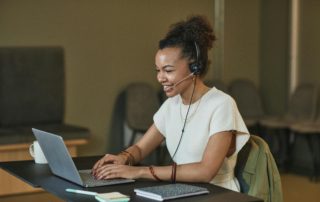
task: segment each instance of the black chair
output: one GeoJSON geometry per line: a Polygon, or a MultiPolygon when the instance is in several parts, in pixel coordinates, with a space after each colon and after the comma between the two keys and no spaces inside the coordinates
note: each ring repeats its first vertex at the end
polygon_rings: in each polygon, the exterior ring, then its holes
{"type": "MultiPolygon", "coordinates": [[[[106,152],[118,153],[127,147],[135,143],[147,130],[153,123],[153,117],[154,113],[158,110],[162,101],[160,96],[160,92],[154,89],[150,84],[142,82],[134,82],[126,86],[119,94],[115,103],[113,110],[112,121],[110,129],[110,138],[113,140],[108,142],[108,146],[109,150],[106,152]]],[[[142,164],[164,164],[168,154],[165,145],[161,145],[154,153],[142,162],[142,164]]]]}
{"type": "Polygon", "coordinates": [[[247,79],[237,79],[233,81],[232,81],[229,86],[229,91],[230,95],[234,98],[241,114],[251,134],[261,135],[260,132],[259,125],[258,125],[260,120],[265,117],[264,116],[264,111],[262,105],[261,97],[258,90],[253,82],[247,79]]]}
{"type": "Polygon", "coordinates": [[[228,93],[228,89],[226,84],[221,80],[217,79],[212,79],[214,80],[205,80],[204,83],[209,87],[215,87],[219,90],[224,91],[222,92],[228,93]]]}
{"type": "Polygon", "coordinates": [[[309,175],[311,180],[317,180],[320,174],[320,116],[316,121],[312,122],[297,123],[290,126],[290,130],[294,135],[294,137],[290,154],[290,171],[300,174],[305,175],[309,175]]]}
{"type": "Polygon", "coordinates": [[[309,83],[305,83],[297,86],[297,87],[291,96],[289,101],[287,113],[281,117],[272,117],[266,118],[260,121],[260,122],[264,136],[268,143],[279,167],[282,171],[286,171],[290,165],[290,159],[289,159],[291,147],[290,134],[290,127],[294,124],[306,122],[310,121],[314,121],[316,111],[318,95],[318,89],[316,85],[309,83]]]}
{"type": "Polygon", "coordinates": [[[141,83],[133,83],[127,86],[126,91],[125,89],[126,94],[125,109],[126,109],[125,116],[125,121],[127,125],[132,131],[130,140],[129,145],[132,145],[136,140],[138,133],[145,133],[150,126],[152,125],[153,121],[153,116],[160,106],[158,96],[156,91],[150,84],[139,82],[141,83]]]}
{"type": "MultiPolygon", "coordinates": [[[[153,123],[153,116],[160,107],[160,100],[157,92],[150,84],[142,82],[136,82],[128,85],[125,90],[125,102],[124,127],[128,128],[131,132],[127,146],[134,144],[148,129],[153,123]]],[[[161,164],[164,155],[166,150],[164,145],[162,145],[151,155],[142,162],[144,164],[161,164]]],[[[126,135],[125,131],[124,133],[125,137],[126,135]]],[[[126,137],[123,141],[125,142],[126,137]]]]}

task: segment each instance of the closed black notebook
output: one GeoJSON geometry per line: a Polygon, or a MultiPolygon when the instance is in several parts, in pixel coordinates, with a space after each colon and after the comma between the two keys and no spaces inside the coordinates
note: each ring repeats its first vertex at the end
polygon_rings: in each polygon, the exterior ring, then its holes
{"type": "Polygon", "coordinates": [[[172,184],[156,186],[149,187],[139,188],[134,189],[137,195],[156,200],[160,201],[177,198],[190,196],[203,194],[207,194],[210,192],[205,188],[186,184],[176,183],[177,184],[172,184]]]}

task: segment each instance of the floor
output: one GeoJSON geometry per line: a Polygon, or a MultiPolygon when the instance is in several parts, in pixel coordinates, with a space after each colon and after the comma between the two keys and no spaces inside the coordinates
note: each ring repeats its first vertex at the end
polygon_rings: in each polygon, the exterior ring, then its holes
{"type": "Polygon", "coordinates": [[[309,181],[311,180],[307,177],[303,176],[299,176],[291,174],[283,174],[281,175],[283,191],[284,202],[298,202],[302,201],[315,202],[319,202],[320,200],[320,181],[315,182],[309,181]]]}
{"type": "MultiPolygon", "coordinates": [[[[320,202],[320,181],[316,182],[311,182],[308,177],[289,174],[283,174],[281,175],[283,190],[284,202],[298,202],[302,201],[315,202],[320,202]]],[[[61,200],[50,194],[42,192],[40,193],[24,195],[0,198],[0,202],[22,202],[26,201],[39,202],[45,201],[50,202],[61,202],[61,200]]]]}

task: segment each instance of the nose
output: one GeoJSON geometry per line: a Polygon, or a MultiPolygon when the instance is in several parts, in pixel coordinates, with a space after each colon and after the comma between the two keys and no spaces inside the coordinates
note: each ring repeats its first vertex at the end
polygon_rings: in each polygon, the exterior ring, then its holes
{"type": "Polygon", "coordinates": [[[157,75],[158,82],[161,83],[165,82],[166,80],[165,74],[163,72],[159,71],[157,75]]]}

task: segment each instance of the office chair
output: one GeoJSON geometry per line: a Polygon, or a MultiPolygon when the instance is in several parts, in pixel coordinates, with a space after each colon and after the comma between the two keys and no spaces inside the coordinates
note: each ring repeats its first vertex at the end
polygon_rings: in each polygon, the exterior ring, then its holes
{"type": "Polygon", "coordinates": [[[306,122],[313,121],[315,116],[317,104],[318,96],[318,90],[315,84],[308,83],[304,83],[297,86],[297,87],[291,96],[289,101],[287,113],[281,117],[272,117],[266,118],[260,121],[260,124],[265,138],[270,145],[271,149],[278,165],[282,170],[287,170],[290,162],[289,156],[291,144],[290,126],[294,124],[306,122]]]}
{"type": "Polygon", "coordinates": [[[261,135],[260,132],[258,123],[264,116],[264,110],[263,110],[261,98],[257,88],[256,87],[253,82],[247,79],[237,79],[233,81],[232,81],[229,86],[229,91],[230,95],[234,98],[236,102],[240,112],[251,134],[254,134],[261,135]]]}
{"type": "Polygon", "coordinates": [[[226,93],[228,93],[228,89],[226,85],[222,80],[215,79],[211,80],[207,80],[203,82],[209,87],[212,88],[212,87],[216,87],[217,89],[222,91],[226,93]]]}
{"type": "Polygon", "coordinates": [[[235,169],[235,175],[239,182],[241,192],[253,196],[263,199],[266,202],[281,202],[283,201],[281,181],[279,172],[272,154],[267,143],[259,136],[251,135],[249,140],[239,152],[235,169]]]}
{"type": "Polygon", "coordinates": [[[133,83],[127,86],[126,91],[125,89],[126,95],[125,110],[125,120],[127,125],[132,131],[132,132],[129,144],[132,145],[136,140],[137,134],[146,132],[148,128],[152,125],[153,121],[153,116],[160,106],[159,99],[156,91],[150,84],[139,82],[141,83],[133,83]]]}
{"type": "Polygon", "coordinates": [[[290,154],[290,170],[296,173],[305,175],[309,175],[311,180],[317,180],[320,174],[320,115],[319,113],[317,120],[313,122],[311,121],[309,122],[297,123],[290,126],[290,129],[294,137],[290,154]]]}

